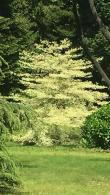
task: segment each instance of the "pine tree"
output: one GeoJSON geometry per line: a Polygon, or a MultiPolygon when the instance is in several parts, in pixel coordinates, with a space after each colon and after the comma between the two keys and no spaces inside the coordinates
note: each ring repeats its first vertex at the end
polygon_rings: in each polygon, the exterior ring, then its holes
{"type": "Polygon", "coordinates": [[[38,32],[39,38],[48,39],[52,41],[57,40],[57,41],[61,40],[65,38],[73,39],[75,35],[74,23],[74,18],[72,10],[72,4],[68,2],[70,2],[71,1],[60,0],[62,1],[54,0],[50,0],[46,1],[40,0],[38,1],[34,0],[33,7],[33,11],[32,9],[33,15],[33,20],[35,24],[36,22],[36,31],[38,32]]]}
{"type": "Polygon", "coordinates": [[[17,61],[19,58],[19,53],[25,48],[30,48],[30,47],[34,42],[36,38],[34,33],[32,29],[32,25],[29,18],[28,17],[28,11],[25,16],[22,10],[26,10],[26,8],[27,4],[23,4],[27,1],[12,1],[8,0],[10,1],[1,1],[0,4],[1,5],[0,10],[0,15],[1,13],[0,20],[0,53],[1,59],[3,59],[7,62],[9,68],[5,68],[5,65],[3,61],[4,60],[1,60],[1,73],[3,73],[1,77],[0,86],[0,91],[3,95],[7,95],[12,91],[21,86],[19,84],[20,79],[17,75],[17,73],[20,67],[17,66],[17,61]],[[22,4],[19,3],[23,2],[22,3],[22,4]]]}

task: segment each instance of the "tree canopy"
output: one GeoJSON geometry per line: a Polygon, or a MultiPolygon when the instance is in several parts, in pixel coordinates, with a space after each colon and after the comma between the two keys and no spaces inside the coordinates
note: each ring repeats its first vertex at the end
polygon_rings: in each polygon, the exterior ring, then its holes
{"type": "MultiPolygon", "coordinates": [[[[110,18],[110,4],[109,0],[95,0],[97,1],[89,0],[60,0],[46,0],[48,1],[40,0],[1,0],[0,3],[0,65],[1,63],[0,70],[1,77],[0,82],[0,90],[2,94],[8,93],[16,87],[21,79],[16,75],[20,68],[17,64],[17,60],[19,59],[19,53],[24,49],[31,49],[34,47],[34,43],[40,42],[40,40],[45,39],[52,41],[60,41],[66,38],[70,39],[73,43],[74,47],[81,44],[79,31],[80,25],[76,17],[74,7],[75,3],[80,16],[80,22],[83,29],[83,33],[86,38],[88,45],[91,45],[91,52],[96,58],[100,58],[100,65],[103,69],[106,75],[110,78],[110,42],[109,38],[110,18]],[[4,85],[5,87],[6,90],[4,90],[4,85]]],[[[94,78],[94,82],[102,82],[102,77],[94,66],[93,76],[94,78]]],[[[84,54],[88,54],[85,51],[84,54]]]]}

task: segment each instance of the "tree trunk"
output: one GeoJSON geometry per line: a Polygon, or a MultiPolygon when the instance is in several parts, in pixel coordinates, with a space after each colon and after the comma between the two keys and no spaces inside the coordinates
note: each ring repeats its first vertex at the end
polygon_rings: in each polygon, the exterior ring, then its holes
{"type": "Polygon", "coordinates": [[[83,27],[80,14],[79,9],[79,5],[76,0],[75,2],[74,0],[73,6],[73,10],[77,25],[77,28],[78,34],[80,37],[81,44],[84,50],[89,58],[89,59],[96,68],[102,77],[104,81],[105,81],[109,88],[110,90],[110,81],[108,77],[104,71],[103,70],[100,64],[96,59],[96,57],[91,53],[93,53],[91,48],[89,47],[88,46],[88,41],[86,37],[84,35],[83,31],[83,27]]]}
{"type": "Polygon", "coordinates": [[[85,51],[93,65],[95,66],[102,77],[104,81],[105,81],[109,88],[110,90],[110,80],[106,74],[103,70],[100,64],[96,59],[96,57],[92,54],[91,50],[92,49],[88,47],[88,43],[87,38],[86,39],[83,35],[82,37],[82,45],[85,51]]]}
{"type": "Polygon", "coordinates": [[[107,26],[106,25],[105,26],[103,22],[99,16],[96,9],[94,2],[94,0],[88,0],[90,5],[91,11],[95,19],[99,26],[101,31],[106,39],[110,42],[110,31],[109,31],[107,26]]]}

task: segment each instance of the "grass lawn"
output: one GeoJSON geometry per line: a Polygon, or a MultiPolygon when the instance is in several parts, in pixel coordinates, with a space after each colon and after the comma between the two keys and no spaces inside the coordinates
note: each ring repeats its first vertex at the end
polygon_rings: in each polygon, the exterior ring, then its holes
{"type": "Polygon", "coordinates": [[[24,191],[27,194],[44,195],[103,195],[110,195],[110,154],[105,152],[85,151],[75,150],[70,148],[60,147],[48,148],[44,148],[21,146],[9,146],[8,150],[10,154],[16,162],[19,168],[21,178],[25,187],[21,190],[21,194],[25,194],[24,191]]]}

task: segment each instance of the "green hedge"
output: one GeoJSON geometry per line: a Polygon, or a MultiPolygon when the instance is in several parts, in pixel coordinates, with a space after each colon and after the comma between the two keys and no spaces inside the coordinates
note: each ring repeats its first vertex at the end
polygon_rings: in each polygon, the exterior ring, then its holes
{"type": "Polygon", "coordinates": [[[85,122],[82,128],[82,137],[84,141],[86,144],[86,146],[91,148],[95,147],[99,148],[99,147],[103,149],[109,149],[110,147],[110,104],[107,104],[91,115],[87,117],[85,122]]]}

